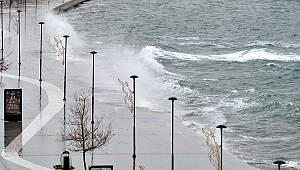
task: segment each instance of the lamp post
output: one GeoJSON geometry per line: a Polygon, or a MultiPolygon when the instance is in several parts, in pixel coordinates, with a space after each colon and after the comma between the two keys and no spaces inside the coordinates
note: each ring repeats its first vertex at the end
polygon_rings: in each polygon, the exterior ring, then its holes
{"type": "Polygon", "coordinates": [[[64,55],[64,97],[63,95],[64,99],[63,97],[64,107],[64,127],[65,129],[66,121],[66,82],[67,66],[67,39],[70,37],[67,35],[62,36],[65,38],[65,42],[64,55]]]}
{"type": "Polygon", "coordinates": [[[133,157],[132,155],[133,161],[133,170],[135,170],[136,162],[136,149],[135,138],[136,132],[135,134],[136,124],[136,111],[135,102],[136,98],[135,93],[136,95],[135,84],[135,79],[139,77],[135,75],[133,75],[129,77],[133,79],[133,99],[134,97],[133,102],[133,157]]]}
{"type": "Polygon", "coordinates": [[[20,26],[21,28],[21,23],[20,16],[21,10],[17,10],[18,14],[18,66],[19,64],[18,73],[18,79],[20,82],[20,76],[21,72],[20,68],[21,70],[21,38],[20,33],[21,35],[21,30],[20,26]]]}
{"type": "MultiPolygon", "coordinates": [[[[95,75],[95,54],[98,54],[96,53],[98,52],[94,51],[89,52],[92,54],[92,66],[93,64],[92,68],[93,72],[92,70],[92,118],[91,122],[92,126],[92,149],[94,146],[94,93],[95,87],[94,89],[95,75]]],[[[92,155],[92,166],[93,164],[93,153],[92,155]]]]}
{"type": "MultiPolygon", "coordinates": [[[[4,34],[3,27],[3,5],[4,1],[2,0],[0,1],[1,5],[1,62],[4,66],[4,36],[3,32],[4,34]]],[[[3,69],[1,65],[1,70],[0,69],[1,73],[3,71],[2,69],[3,69]]],[[[2,75],[1,77],[1,84],[2,82],[2,75]]]]}
{"type": "MultiPolygon", "coordinates": [[[[9,21],[8,26],[8,31],[11,32],[11,14],[12,4],[12,0],[9,0],[9,5],[8,18],[9,21]]],[[[10,45],[11,38],[9,35],[9,43],[10,45]]]]}
{"type": "Polygon", "coordinates": [[[40,94],[39,98],[40,102],[39,101],[40,107],[40,111],[42,106],[41,100],[42,88],[41,89],[42,79],[42,50],[43,34],[43,26],[44,22],[39,22],[40,26],[40,57],[39,70],[39,74],[40,90],[40,94]]]}
{"type": "Polygon", "coordinates": [[[280,170],[281,166],[282,165],[287,163],[281,160],[278,160],[273,163],[278,165],[278,170],[280,170]]]}
{"type": "Polygon", "coordinates": [[[170,97],[169,100],[171,100],[171,170],[174,170],[174,101],[178,99],[175,97],[170,97]]]}
{"type": "Polygon", "coordinates": [[[27,0],[24,0],[24,10],[26,16],[27,8],[27,0]]]}
{"type": "Polygon", "coordinates": [[[222,133],[224,128],[228,128],[224,125],[219,125],[215,128],[219,128],[221,133],[221,146],[220,144],[221,148],[221,170],[222,170],[222,133]]]}
{"type": "Polygon", "coordinates": [[[5,61],[4,60],[4,33],[3,28],[4,30],[3,25],[3,21],[4,23],[3,18],[3,5],[4,1],[2,0],[0,1],[1,5],[1,39],[2,37],[1,41],[2,39],[1,44],[1,62],[5,61]]]}
{"type": "Polygon", "coordinates": [[[42,49],[43,35],[43,26],[44,22],[39,22],[40,26],[40,36],[41,34],[40,39],[40,67],[39,72],[40,70],[39,79],[41,85],[42,79],[42,49]]]}
{"type": "Polygon", "coordinates": [[[27,29],[27,0],[24,0],[24,23],[25,31],[25,35],[26,37],[27,29]]]}

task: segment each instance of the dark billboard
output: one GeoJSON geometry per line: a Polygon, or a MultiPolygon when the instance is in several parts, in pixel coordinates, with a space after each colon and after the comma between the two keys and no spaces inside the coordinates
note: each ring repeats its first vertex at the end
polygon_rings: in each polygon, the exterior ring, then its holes
{"type": "Polygon", "coordinates": [[[5,89],[4,92],[4,121],[22,121],[22,89],[5,89]]]}

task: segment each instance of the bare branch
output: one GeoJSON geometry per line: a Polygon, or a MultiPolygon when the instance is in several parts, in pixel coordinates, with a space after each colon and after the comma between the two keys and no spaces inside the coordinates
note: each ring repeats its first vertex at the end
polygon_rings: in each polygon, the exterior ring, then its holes
{"type": "Polygon", "coordinates": [[[215,140],[215,138],[214,133],[206,129],[202,128],[202,131],[206,138],[206,141],[207,145],[210,149],[209,154],[208,152],[209,159],[212,165],[216,167],[217,170],[220,170],[221,166],[220,168],[220,159],[219,150],[219,146],[215,140]]]}
{"type": "Polygon", "coordinates": [[[134,109],[133,102],[133,92],[130,88],[128,82],[124,81],[124,82],[119,79],[118,80],[122,87],[122,91],[124,95],[124,102],[127,107],[130,111],[132,114],[134,109]]]}

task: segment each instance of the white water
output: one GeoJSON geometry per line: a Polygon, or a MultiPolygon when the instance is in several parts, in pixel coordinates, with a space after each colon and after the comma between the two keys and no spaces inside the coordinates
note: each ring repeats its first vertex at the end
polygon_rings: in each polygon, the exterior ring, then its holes
{"type": "Polygon", "coordinates": [[[155,47],[151,46],[147,46],[144,50],[146,50],[152,53],[158,57],[166,58],[171,59],[177,58],[178,59],[194,61],[205,60],[230,61],[228,62],[246,62],[252,60],[264,60],[285,61],[300,61],[300,56],[295,54],[281,54],[274,52],[274,51],[262,48],[263,49],[254,49],[235,52],[234,53],[215,55],[200,55],[188,54],[176,52],[172,52],[168,51],[155,47]]]}

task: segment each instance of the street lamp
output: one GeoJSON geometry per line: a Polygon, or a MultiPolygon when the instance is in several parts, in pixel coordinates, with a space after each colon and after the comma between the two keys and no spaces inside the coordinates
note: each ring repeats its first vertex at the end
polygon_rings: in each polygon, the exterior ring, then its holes
{"type": "MultiPolygon", "coordinates": [[[[92,54],[92,66],[93,64],[92,69],[92,118],[91,122],[92,126],[92,149],[94,146],[94,93],[95,87],[94,89],[95,75],[95,54],[98,54],[96,53],[98,52],[94,51],[89,52],[92,54]]],[[[93,153],[92,155],[92,165],[93,163],[93,153]]]]}
{"type": "Polygon", "coordinates": [[[24,0],[24,9],[25,15],[26,17],[27,7],[27,0],[24,0]]]}
{"type": "Polygon", "coordinates": [[[20,26],[21,28],[21,23],[20,16],[21,10],[17,10],[18,14],[18,66],[19,64],[18,73],[18,79],[20,82],[20,75],[21,73],[20,68],[21,70],[20,66],[21,68],[21,38],[20,33],[21,35],[21,30],[20,26]]]}
{"type": "Polygon", "coordinates": [[[1,41],[2,39],[1,44],[1,62],[5,61],[4,60],[4,33],[3,28],[4,30],[3,25],[3,21],[4,23],[3,18],[3,5],[4,1],[2,0],[0,1],[1,5],[1,39],[2,37],[1,41]]]}
{"type": "MultiPolygon", "coordinates": [[[[0,1],[1,5],[1,39],[2,37],[1,42],[1,63],[4,64],[4,36],[3,32],[4,34],[3,27],[3,5],[4,1],[2,0],[0,1]]],[[[1,70],[0,70],[2,73],[2,67],[1,65],[1,70]]],[[[1,84],[2,82],[2,75],[1,77],[1,84]]]]}
{"type": "Polygon", "coordinates": [[[43,30],[42,25],[43,27],[44,22],[39,22],[40,26],[40,36],[41,34],[40,39],[40,74],[39,77],[40,75],[39,79],[41,85],[42,79],[42,49],[43,35],[43,30]]]}
{"type": "Polygon", "coordinates": [[[25,15],[24,20],[25,31],[25,35],[26,37],[27,29],[27,0],[24,0],[24,17],[25,15]]]}
{"type": "Polygon", "coordinates": [[[133,102],[133,157],[132,155],[133,161],[133,170],[135,170],[136,152],[135,136],[136,120],[136,111],[135,102],[136,98],[135,93],[136,95],[135,84],[135,79],[139,77],[135,75],[133,75],[129,77],[133,79],[133,99],[134,97],[133,102]]]}
{"type": "Polygon", "coordinates": [[[220,144],[221,148],[221,169],[219,170],[222,170],[222,133],[224,128],[228,128],[224,125],[219,125],[215,128],[219,128],[221,133],[221,146],[220,144]]]}
{"type": "Polygon", "coordinates": [[[171,170],[174,170],[174,101],[178,99],[175,97],[170,97],[169,100],[171,100],[171,170]]]}
{"type": "MultiPolygon", "coordinates": [[[[11,14],[12,4],[11,0],[9,1],[9,5],[8,18],[9,22],[8,27],[9,32],[11,32],[11,14]]],[[[10,35],[9,38],[9,44],[11,40],[11,39],[10,35]]]]}
{"type": "Polygon", "coordinates": [[[64,55],[64,67],[65,65],[64,70],[64,97],[63,95],[64,99],[63,97],[64,105],[64,127],[65,129],[66,121],[66,82],[67,66],[67,39],[69,36],[67,35],[62,36],[65,38],[65,42],[64,55]]]}
{"type": "Polygon", "coordinates": [[[41,105],[42,105],[41,101],[42,87],[41,89],[42,77],[42,49],[43,35],[43,31],[42,27],[44,23],[45,22],[39,22],[40,26],[40,56],[39,71],[39,76],[40,88],[40,92],[39,90],[40,94],[39,99],[40,100],[39,105],[40,103],[40,111],[41,109],[41,105]]]}
{"type": "Polygon", "coordinates": [[[281,160],[278,160],[273,163],[278,165],[278,170],[280,170],[282,164],[286,164],[287,163],[281,160]]]}

